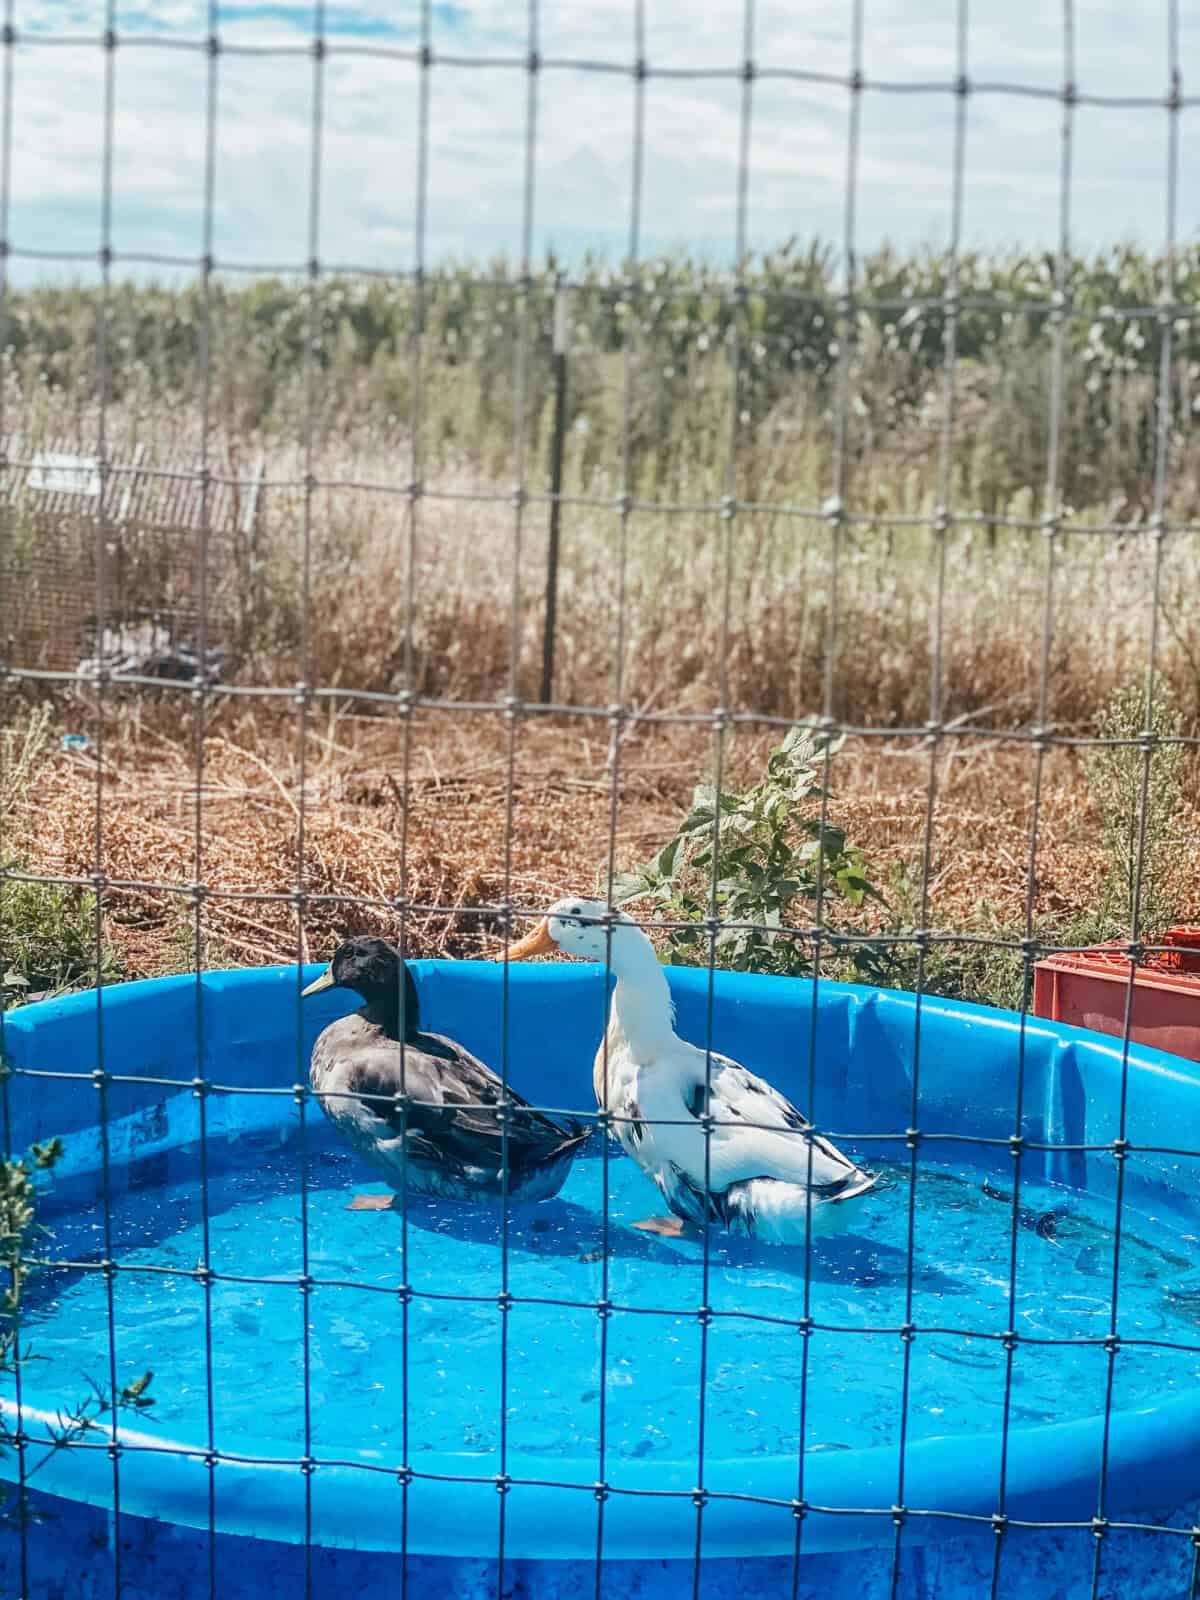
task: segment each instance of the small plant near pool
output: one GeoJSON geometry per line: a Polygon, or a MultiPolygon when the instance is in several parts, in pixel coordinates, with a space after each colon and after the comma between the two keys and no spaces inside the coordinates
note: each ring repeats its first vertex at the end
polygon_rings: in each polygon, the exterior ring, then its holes
{"type": "MultiPolygon", "coordinates": [[[[714,940],[717,964],[743,971],[796,976],[812,971],[807,939],[793,932],[803,922],[801,906],[818,901],[859,911],[869,900],[884,901],[871,879],[867,855],[828,819],[823,768],[843,742],[802,723],[770,752],[763,780],[741,793],[698,785],[691,807],[672,838],[650,861],[614,881],[614,903],[649,902],[660,919],[685,925],[668,931],[669,953],[674,964],[708,965],[710,944],[707,922],[713,908],[724,924],[714,940]]],[[[855,956],[864,964],[874,960],[875,952],[855,946],[855,956]]]]}
{"type": "Polygon", "coordinates": [[[6,877],[7,873],[23,870],[30,831],[25,811],[29,789],[47,759],[51,707],[47,703],[34,709],[23,722],[0,731],[0,1001],[11,1007],[31,994],[61,990],[98,981],[115,981],[121,974],[114,952],[104,939],[97,950],[95,894],[71,886],[6,877]]]}
{"type": "MultiPolygon", "coordinates": [[[[0,1260],[8,1280],[0,1291],[0,1374],[11,1376],[22,1366],[38,1359],[35,1348],[26,1341],[29,1325],[37,1319],[24,1305],[24,1289],[34,1269],[31,1263],[37,1239],[47,1231],[36,1221],[37,1174],[51,1172],[63,1153],[61,1140],[54,1138],[41,1145],[34,1144],[26,1157],[0,1160],[0,1260]]],[[[147,1414],[156,1403],[149,1390],[154,1374],[147,1372],[125,1384],[116,1395],[95,1379],[84,1378],[88,1392],[78,1400],[59,1407],[56,1424],[42,1437],[28,1438],[24,1447],[28,1451],[25,1478],[27,1483],[54,1453],[104,1425],[99,1420],[117,1410],[147,1414]]],[[[0,1525],[45,1520],[44,1515],[13,1502],[11,1491],[0,1488],[0,1525]]],[[[0,1452],[18,1448],[15,1430],[6,1417],[0,1417],[0,1452]]],[[[6,1070],[0,1057],[0,1072],[6,1070]]]]}
{"type": "MultiPolygon", "coordinates": [[[[0,987],[8,1007],[32,994],[61,991],[74,987],[91,985],[97,981],[96,895],[58,884],[9,880],[0,885],[0,950],[4,951],[0,987]]],[[[99,980],[114,982],[122,975],[115,954],[107,942],[102,940],[99,959],[99,980]]]]}
{"type": "Polygon", "coordinates": [[[1139,843],[1141,847],[1141,872],[1138,887],[1139,934],[1151,942],[1169,926],[1179,911],[1176,881],[1184,842],[1179,820],[1184,795],[1186,751],[1182,743],[1154,743],[1147,754],[1142,742],[1148,730],[1156,741],[1171,741],[1184,731],[1182,715],[1169,685],[1159,682],[1148,722],[1143,684],[1130,682],[1114,690],[1097,719],[1097,734],[1108,743],[1091,746],[1084,763],[1089,795],[1100,818],[1103,844],[1109,865],[1105,897],[1096,920],[1108,929],[1101,937],[1128,936],[1132,926],[1139,843]]]}

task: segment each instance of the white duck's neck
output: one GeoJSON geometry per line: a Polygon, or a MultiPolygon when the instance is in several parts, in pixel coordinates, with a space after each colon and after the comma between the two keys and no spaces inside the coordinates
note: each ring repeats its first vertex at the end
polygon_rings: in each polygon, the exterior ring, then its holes
{"type": "Polygon", "coordinates": [[[613,1000],[613,1016],[636,1056],[674,1041],[673,1006],[665,973],[648,938],[637,927],[622,925],[616,928],[611,942],[610,965],[617,979],[613,1000]]]}

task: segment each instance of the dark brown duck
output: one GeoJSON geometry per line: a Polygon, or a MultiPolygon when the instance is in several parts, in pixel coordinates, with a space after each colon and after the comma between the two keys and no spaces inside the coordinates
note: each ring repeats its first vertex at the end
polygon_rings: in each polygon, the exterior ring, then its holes
{"type": "MultiPolygon", "coordinates": [[[[342,943],[325,972],[302,992],[305,997],[332,987],[351,989],[365,1002],[358,1011],[327,1026],[314,1043],[309,1079],[322,1110],[350,1145],[373,1166],[396,1193],[430,1194],[467,1202],[495,1201],[506,1191],[512,1201],[548,1200],[562,1188],[575,1154],[593,1130],[574,1121],[565,1126],[536,1110],[509,1086],[507,1139],[500,1109],[505,1092],[500,1078],[454,1039],[421,1030],[417,988],[407,964],[387,941],[362,935],[342,943]]],[[[353,1209],[388,1209],[396,1196],[356,1196],[353,1209]]]]}

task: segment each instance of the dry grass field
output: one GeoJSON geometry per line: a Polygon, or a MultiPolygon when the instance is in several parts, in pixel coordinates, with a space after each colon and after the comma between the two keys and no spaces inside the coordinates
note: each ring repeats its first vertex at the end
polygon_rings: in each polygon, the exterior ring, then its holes
{"type": "MultiPolygon", "coordinates": [[[[324,958],[345,931],[399,932],[397,896],[420,908],[405,920],[409,949],[419,955],[496,955],[502,949],[494,907],[506,901],[531,908],[603,884],[613,815],[609,735],[604,722],[533,716],[520,722],[511,748],[507,722],[495,713],[424,712],[412,718],[405,787],[405,735],[400,719],[331,710],[310,720],[305,753],[303,863],[299,858],[300,748],[295,714],[233,701],[211,719],[203,744],[203,783],[196,793],[194,744],[163,705],[155,717],[116,711],[111,719],[101,781],[93,754],[49,751],[9,822],[30,871],[86,879],[96,870],[96,805],[100,799],[100,869],[114,882],[172,885],[174,892],[109,887],[104,894],[104,934],[123,976],[187,970],[195,961],[193,881],[206,885],[201,921],[204,965],[237,965],[324,958]],[[300,880],[309,896],[301,931],[291,894],[300,880]],[[512,771],[511,853],[505,842],[512,771]]],[[[990,739],[955,738],[937,752],[930,925],[950,931],[1022,934],[1033,810],[1033,755],[990,739]]],[[[885,893],[898,867],[919,871],[931,768],[929,752],[918,739],[850,740],[833,761],[830,819],[864,846],[885,893]]],[[[1046,759],[1041,796],[1034,910],[1042,936],[1081,924],[1104,895],[1108,864],[1075,752],[1054,749],[1046,759]]],[[[616,866],[629,868],[661,847],[689,803],[694,779],[712,765],[708,729],[641,723],[627,730],[616,761],[616,866]]],[[[1189,846],[1177,852],[1171,890],[1181,917],[1200,918],[1200,855],[1189,846]]],[[[773,735],[741,729],[730,739],[729,780],[754,779],[773,735]]],[[[1181,839],[1195,840],[1200,814],[1192,803],[1180,818],[1181,839]]],[[[74,727],[70,706],[58,706],[53,728],[74,727]]]]}

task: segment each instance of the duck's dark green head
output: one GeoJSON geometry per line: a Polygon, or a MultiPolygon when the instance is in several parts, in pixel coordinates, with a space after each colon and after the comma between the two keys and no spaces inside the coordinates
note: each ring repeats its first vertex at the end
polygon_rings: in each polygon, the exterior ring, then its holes
{"type": "Polygon", "coordinates": [[[400,973],[404,976],[403,1019],[406,1034],[415,1032],[419,1025],[418,1001],[416,987],[411,973],[395,947],[382,938],[363,935],[350,938],[340,945],[326,971],[302,992],[302,997],[317,993],[331,987],[347,988],[358,994],[375,1015],[389,1024],[400,1017],[400,973]]]}

